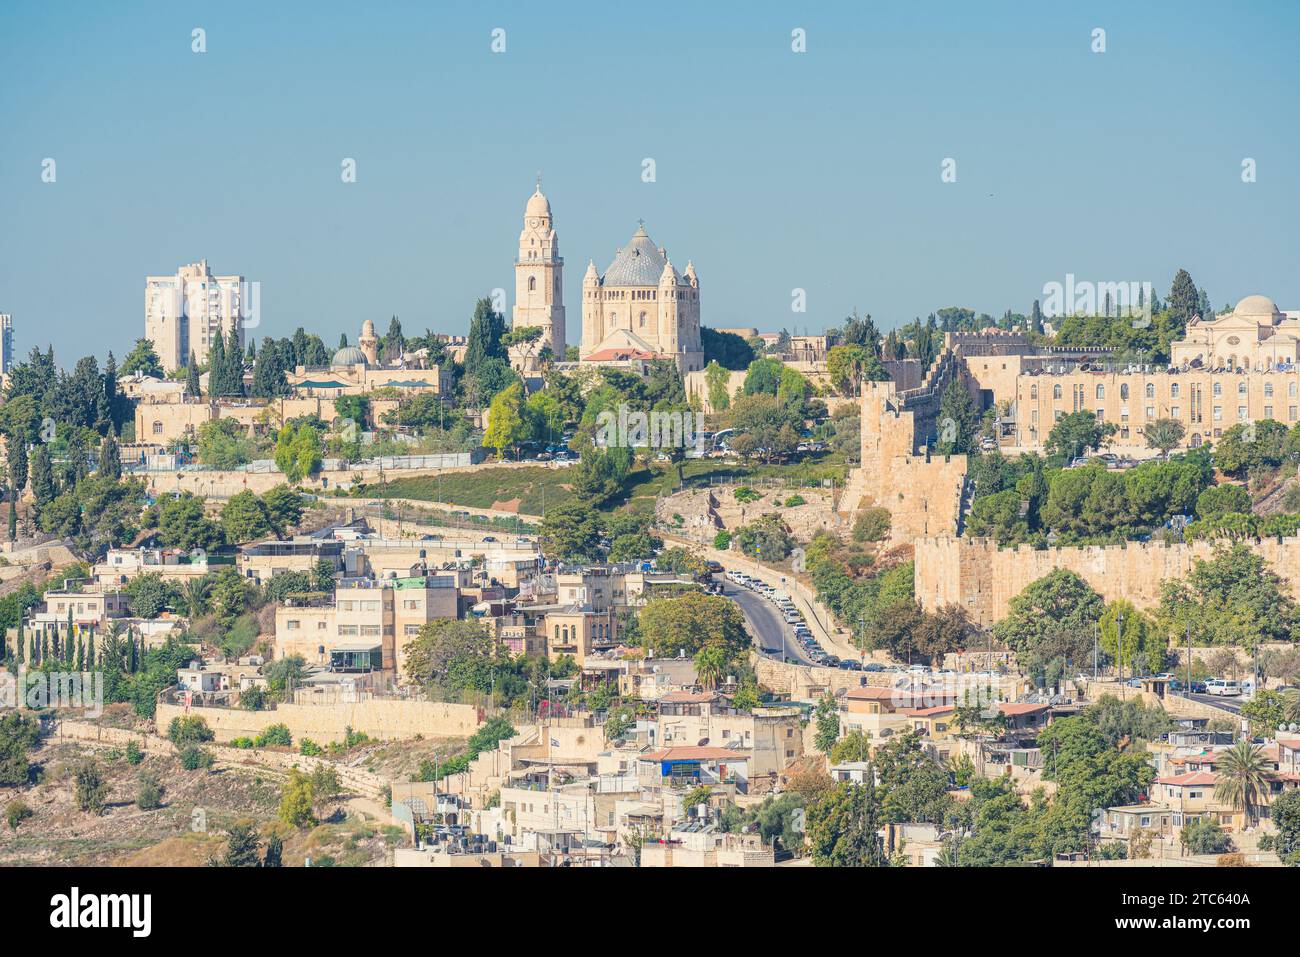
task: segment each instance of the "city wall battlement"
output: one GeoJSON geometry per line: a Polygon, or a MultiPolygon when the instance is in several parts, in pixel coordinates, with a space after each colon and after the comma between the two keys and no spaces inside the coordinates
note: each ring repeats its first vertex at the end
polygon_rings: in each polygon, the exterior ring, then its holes
{"type": "MultiPolygon", "coordinates": [[[[1028,585],[1060,567],[1075,572],[1108,601],[1124,597],[1139,607],[1150,608],[1158,604],[1163,581],[1186,578],[1197,560],[1210,560],[1221,543],[1202,541],[1191,543],[1136,542],[1118,545],[1057,547],[1039,550],[1027,545],[1001,548],[991,539],[958,538],[946,535],[918,539],[915,543],[915,593],[918,602],[929,611],[950,603],[965,606],[974,622],[987,627],[1006,615],[1011,600],[1028,585]]],[[[1252,551],[1264,558],[1295,596],[1300,594],[1300,536],[1281,539],[1271,538],[1248,543],[1252,551]]]]}

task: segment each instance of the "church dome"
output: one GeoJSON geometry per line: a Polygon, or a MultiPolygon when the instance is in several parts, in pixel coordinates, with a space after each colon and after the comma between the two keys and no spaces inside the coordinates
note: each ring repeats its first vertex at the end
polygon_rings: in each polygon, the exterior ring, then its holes
{"type": "Polygon", "coordinates": [[[367,365],[367,359],[363,352],[356,346],[348,346],[340,349],[335,353],[331,361],[331,368],[348,368],[358,365],[367,365]]]}
{"type": "Polygon", "coordinates": [[[1233,316],[1240,318],[1260,319],[1273,322],[1279,314],[1279,310],[1273,300],[1263,295],[1250,295],[1239,301],[1233,309],[1233,316]]]}
{"type": "Polygon", "coordinates": [[[549,219],[551,215],[551,211],[548,200],[541,191],[539,187],[529,199],[526,206],[525,217],[544,217],[549,219]]]}
{"type": "Polygon", "coordinates": [[[669,262],[661,249],[657,248],[641,224],[628,245],[618,250],[614,260],[605,272],[601,283],[606,286],[657,286],[669,262]]]}

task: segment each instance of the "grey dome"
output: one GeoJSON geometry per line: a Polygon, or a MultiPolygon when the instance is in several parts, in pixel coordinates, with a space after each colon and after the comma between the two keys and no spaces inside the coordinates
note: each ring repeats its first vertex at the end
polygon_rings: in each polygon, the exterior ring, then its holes
{"type": "Polygon", "coordinates": [[[331,361],[331,368],[345,368],[357,365],[367,365],[367,360],[363,352],[357,346],[348,346],[340,349],[335,353],[331,361]]]}
{"type": "Polygon", "coordinates": [[[666,264],[666,259],[641,226],[634,235],[628,245],[619,249],[615,258],[602,277],[602,286],[657,286],[666,264]]]}

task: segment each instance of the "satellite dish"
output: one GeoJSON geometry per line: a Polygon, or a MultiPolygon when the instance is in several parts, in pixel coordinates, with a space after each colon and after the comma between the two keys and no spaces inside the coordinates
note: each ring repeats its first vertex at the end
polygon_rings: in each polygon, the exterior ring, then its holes
{"type": "Polygon", "coordinates": [[[700,739],[697,746],[702,747],[707,746],[709,742],[709,738],[705,737],[705,738],[700,739]]]}

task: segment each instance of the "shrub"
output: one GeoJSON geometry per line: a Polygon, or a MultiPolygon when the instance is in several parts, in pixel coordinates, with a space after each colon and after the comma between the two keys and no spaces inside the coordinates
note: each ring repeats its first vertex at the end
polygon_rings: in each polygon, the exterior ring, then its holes
{"type": "Polygon", "coordinates": [[[266,694],[263,689],[255,687],[250,687],[239,694],[239,702],[241,707],[250,711],[259,711],[264,709],[266,701],[266,694]]]}
{"type": "Polygon", "coordinates": [[[103,811],[107,788],[96,764],[91,760],[79,766],[74,775],[74,799],[79,809],[88,813],[98,814],[103,811]]]}
{"type": "Polygon", "coordinates": [[[718,550],[725,551],[729,549],[731,541],[731,533],[723,529],[717,533],[714,539],[713,547],[718,550]]]}
{"type": "Polygon", "coordinates": [[[795,494],[786,499],[785,503],[785,507],[792,508],[806,504],[806,500],[799,494],[795,494]]]}
{"type": "Polygon", "coordinates": [[[16,830],[19,825],[26,819],[31,817],[33,813],[29,806],[20,799],[16,799],[9,802],[6,806],[6,817],[8,824],[12,830],[16,830]]]}
{"type": "Polygon", "coordinates": [[[1180,833],[1180,840],[1189,853],[1201,855],[1208,854],[1223,854],[1233,849],[1231,838],[1218,823],[1207,819],[1200,819],[1183,827],[1180,833]]]}
{"type": "Polygon", "coordinates": [[[246,736],[242,736],[231,739],[230,746],[241,749],[251,749],[255,747],[256,743],[253,739],[246,736]]]}
{"type": "Polygon", "coordinates": [[[143,773],[139,776],[136,803],[137,807],[142,810],[151,810],[161,807],[163,788],[156,776],[147,773],[143,773]]]}
{"type": "Polygon", "coordinates": [[[311,739],[305,737],[300,740],[300,744],[299,748],[300,754],[307,756],[321,756],[325,751],[311,739]]]}
{"type": "Polygon", "coordinates": [[[141,764],[144,759],[144,754],[138,743],[132,739],[128,744],[125,750],[125,758],[128,764],[133,766],[141,764]]]}
{"type": "Polygon", "coordinates": [[[856,520],[853,531],[853,538],[860,542],[876,542],[883,541],[888,538],[891,527],[891,517],[888,509],[880,507],[872,507],[863,511],[856,520]]]}
{"type": "Polygon", "coordinates": [[[292,738],[289,730],[285,724],[279,723],[267,727],[256,739],[257,747],[276,746],[292,747],[292,738]]]}
{"type": "Polygon", "coordinates": [[[735,490],[734,497],[737,502],[746,503],[756,501],[761,498],[761,494],[747,486],[741,486],[735,490]]]}
{"type": "Polygon", "coordinates": [[[168,738],[179,748],[183,750],[189,746],[214,740],[214,734],[202,717],[192,715],[173,718],[168,727],[168,738]]]}
{"type": "Polygon", "coordinates": [[[212,753],[195,745],[189,745],[181,752],[180,761],[184,770],[191,771],[210,768],[213,764],[214,760],[212,753]]]}

